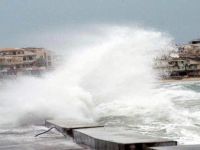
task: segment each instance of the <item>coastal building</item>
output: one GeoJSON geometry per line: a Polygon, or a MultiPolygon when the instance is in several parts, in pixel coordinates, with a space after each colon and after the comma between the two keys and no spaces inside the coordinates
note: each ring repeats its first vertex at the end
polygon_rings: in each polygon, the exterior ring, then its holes
{"type": "Polygon", "coordinates": [[[28,74],[26,73],[32,74],[39,73],[43,70],[47,70],[51,68],[52,66],[52,57],[51,52],[46,50],[47,49],[41,48],[28,47],[26,48],[0,48],[0,75],[14,75],[23,73],[24,74],[28,74]]]}
{"type": "Polygon", "coordinates": [[[175,78],[194,77],[200,77],[200,39],[196,40],[194,40],[188,43],[177,47],[178,51],[176,53],[172,52],[167,56],[165,56],[163,60],[163,57],[162,57],[156,60],[156,68],[160,70],[162,72],[166,72],[162,74],[164,78],[175,78]]]}

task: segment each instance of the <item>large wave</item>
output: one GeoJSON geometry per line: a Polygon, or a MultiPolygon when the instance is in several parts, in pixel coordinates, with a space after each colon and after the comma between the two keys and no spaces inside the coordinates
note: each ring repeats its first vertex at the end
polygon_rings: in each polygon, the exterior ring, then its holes
{"type": "Polygon", "coordinates": [[[74,119],[88,121],[102,121],[109,124],[116,125],[126,124],[131,127],[138,127],[141,129],[147,128],[152,131],[153,127],[163,129],[172,123],[177,122],[177,118],[173,116],[176,110],[172,101],[174,90],[163,87],[158,84],[156,78],[156,74],[152,68],[153,58],[165,52],[173,46],[172,42],[172,38],[160,32],[148,29],[141,28],[133,26],[111,26],[104,25],[91,28],[87,28],[81,29],[76,32],[68,32],[48,33],[49,36],[39,36],[50,38],[43,40],[51,42],[50,45],[43,45],[51,48],[52,43],[61,52],[66,56],[65,62],[54,71],[40,78],[26,76],[20,77],[15,80],[6,81],[1,83],[0,100],[0,126],[15,126],[29,124],[35,124],[40,123],[46,119],[74,119]],[[71,41],[72,45],[66,45],[65,37],[71,41]],[[60,43],[59,36],[62,37],[60,43]],[[52,37],[57,37],[54,41],[52,37]],[[117,121],[114,120],[117,116],[117,121]]]}
{"type": "MultiPolygon", "coordinates": [[[[140,109],[144,107],[149,109],[152,105],[162,105],[164,102],[163,98],[158,100],[154,95],[154,73],[152,69],[152,59],[161,52],[167,49],[171,43],[171,38],[159,32],[151,30],[147,30],[136,27],[114,26],[108,26],[102,25],[87,31],[80,32],[79,41],[73,41],[76,45],[74,51],[72,46],[64,64],[52,73],[41,78],[29,77],[23,77],[4,83],[0,93],[1,100],[0,101],[0,123],[3,124],[33,123],[38,120],[49,118],[68,118],[94,120],[100,116],[113,115],[128,115],[132,112],[137,113],[140,109]],[[86,36],[87,42],[83,44],[82,41],[86,36]]],[[[67,52],[63,45],[57,45],[67,52]]],[[[63,39],[65,33],[61,33],[63,39]]]]}

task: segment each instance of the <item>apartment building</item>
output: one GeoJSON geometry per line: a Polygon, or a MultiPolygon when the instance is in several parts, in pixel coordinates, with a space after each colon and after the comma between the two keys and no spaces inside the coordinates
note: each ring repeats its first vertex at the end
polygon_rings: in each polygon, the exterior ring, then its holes
{"type": "Polygon", "coordinates": [[[181,45],[177,47],[178,51],[176,52],[172,52],[166,57],[162,57],[156,60],[155,61],[155,67],[165,73],[161,73],[163,74],[164,78],[174,78],[195,77],[200,77],[200,39],[199,39],[191,41],[187,44],[181,45]]]}
{"type": "Polygon", "coordinates": [[[52,67],[52,64],[51,60],[52,56],[50,55],[50,51],[45,50],[47,49],[41,48],[28,47],[26,48],[0,48],[0,73],[3,74],[9,74],[28,73],[35,73],[43,71],[41,70],[46,70],[52,67]]]}

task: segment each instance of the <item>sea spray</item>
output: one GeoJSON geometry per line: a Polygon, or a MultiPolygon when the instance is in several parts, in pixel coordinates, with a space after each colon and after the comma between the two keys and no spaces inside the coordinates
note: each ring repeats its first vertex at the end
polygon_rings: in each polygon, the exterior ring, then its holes
{"type": "MultiPolygon", "coordinates": [[[[155,90],[155,75],[152,69],[153,58],[168,48],[171,43],[171,39],[160,32],[135,27],[119,26],[104,26],[95,27],[100,36],[95,33],[94,37],[90,31],[88,38],[92,38],[87,41],[96,41],[88,44],[79,44],[78,40],[75,49],[71,48],[71,52],[67,57],[66,62],[55,71],[41,78],[29,77],[21,77],[15,80],[9,81],[3,85],[0,94],[1,99],[0,102],[0,124],[13,125],[32,124],[36,124],[46,119],[57,119],[61,118],[68,119],[75,119],[89,121],[93,121],[106,116],[129,116],[134,117],[134,115],[143,115],[152,113],[157,116],[157,112],[153,109],[158,108],[159,112],[163,110],[162,108],[167,106],[171,107],[170,102],[167,97],[158,97],[157,90],[155,90]]],[[[87,30],[79,36],[84,39],[84,34],[87,34],[87,30]]],[[[150,119],[150,117],[145,119],[150,119]]]]}
{"type": "MultiPolygon", "coordinates": [[[[200,86],[199,82],[188,82],[162,83],[157,80],[157,75],[152,66],[154,58],[163,54],[174,48],[171,38],[165,34],[152,30],[135,27],[102,25],[92,27],[92,29],[81,29],[76,32],[63,32],[48,32],[47,36],[39,35],[40,42],[46,47],[51,49],[52,43],[54,43],[56,48],[56,52],[62,52],[65,57],[65,62],[54,71],[39,78],[28,76],[19,77],[15,80],[1,81],[0,86],[0,122],[1,130],[4,131],[3,127],[20,126],[20,131],[25,129],[24,125],[34,125],[43,123],[45,119],[74,119],[83,121],[95,121],[103,123],[110,126],[120,126],[149,135],[159,137],[166,137],[172,139],[177,140],[181,143],[199,143],[200,109],[200,96],[199,92],[200,86]],[[66,36],[73,44],[69,45],[69,41],[64,40],[66,36]],[[59,42],[59,34],[63,38],[59,42]],[[52,41],[49,45],[47,41],[52,41]],[[42,40],[45,36],[47,39],[42,40]]],[[[28,128],[35,129],[35,125],[33,128],[29,126],[28,128]]],[[[37,41],[35,43],[37,47],[37,41]]]]}

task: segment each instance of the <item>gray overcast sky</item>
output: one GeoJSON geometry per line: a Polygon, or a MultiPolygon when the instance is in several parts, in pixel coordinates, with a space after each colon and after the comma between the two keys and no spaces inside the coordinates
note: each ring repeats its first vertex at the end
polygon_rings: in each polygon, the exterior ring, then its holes
{"type": "Polygon", "coordinates": [[[200,0],[0,0],[0,47],[19,46],[24,46],[18,44],[18,38],[34,32],[41,32],[45,30],[52,30],[66,26],[81,26],[87,24],[97,23],[120,24],[140,24],[146,27],[154,28],[157,30],[166,32],[170,34],[179,42],[184,42],[196,38],[200,38],[200,0]]]}

